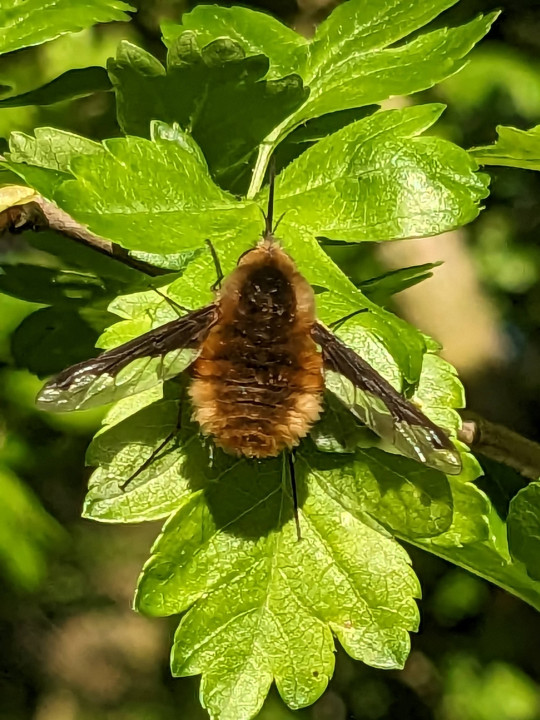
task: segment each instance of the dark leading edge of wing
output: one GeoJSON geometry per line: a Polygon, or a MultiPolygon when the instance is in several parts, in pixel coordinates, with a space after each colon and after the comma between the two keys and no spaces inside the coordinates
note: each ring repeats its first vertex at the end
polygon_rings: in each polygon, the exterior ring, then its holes
{"type": "Polygon", "coordinates": [[[57,411],[84,409],[108,403],[146,390],[160,382],[178,375],[193,361],[197,349],[217,317],[217,306],[213,304],[196,310],[89,360],[79,363],[65,370],[47,383],[38,396],[37,403],[41,409],[57,411]]]}
{"type": "Polygon", "coordinates": [[[383,439],[388,441],[402,454],[448,474],[458,474],[461,470],[460,455],[444,431],[427,418],[417,407],[401,395],[365,361],[321,324],[316,322],[312,331],[312,337],[321,347],[325,368],[330,371],[326,386],[337,395],[356,416],[383,439]],[[337,372],[339,376],[329,377],[337,372]]]}

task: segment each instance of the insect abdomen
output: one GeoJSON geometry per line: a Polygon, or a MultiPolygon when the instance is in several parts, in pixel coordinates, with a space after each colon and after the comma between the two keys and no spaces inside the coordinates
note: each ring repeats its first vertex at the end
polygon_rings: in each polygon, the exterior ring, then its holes
{"type": "Polygon", "coordinates": [[[295,270],[291,260],[282,251],[274,250],[239,267],[227,280],[222,292],[220,320],[211,330],[192,369],[193,381],[189,390],[194,406],[194,416],[204,433],[214,436],[217,445],[232,453],[261,458],[276,455],[284,449],[295,446],[307,433],[319,415],[323,385],[321,356],[308,332],[315,316],[311,302],[306,302],[306,281],[300,288],[295,286],[295,270]]]}

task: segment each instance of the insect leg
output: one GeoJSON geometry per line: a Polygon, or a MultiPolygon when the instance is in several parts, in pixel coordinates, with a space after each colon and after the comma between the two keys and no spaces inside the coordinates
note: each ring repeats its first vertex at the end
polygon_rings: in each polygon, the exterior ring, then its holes
{"type": "Polygon", "coordinates": [[[119,485],[120,489],[125,492],[127,487],[158,458],[166,447],[176,436],[181,429],[182,401],[182,396],[179,402],[178,414],[175,427],[162,441],[152,453],[132,475],[125,481],[119,485]]]}
{"type": "Polygon", "coordinates": [[[191,310],[181,305],[168,296],[157,288],[152,289],[165,300],[175,311],[180,318],[185,314],[191,312],[191,310]],[[182,314],[179,313],[178,310],[182,311],[182,314]]]}
{"type": "Polygon", "coordinates": [[[297,539],[299,542],[302,538],[298,509],[298,500],[294,462],[294,451],[290,451],[286,450],[289,471],[289,475],[291,484],[293,503],[293,514],[295,522],[297,535],[297,539]]]}
{"type": "Polygon", "coordinates": [[[359,314],[364,312],[368,312],[370,310],[367,308],[363,308],[356,310],[345,316],[337,320],[330,323],[328,327],[333,330],[338,329],[343,323],[359,314]]]}
{"type": "Polygon", "coordinates": [[[215,267],[216,273],[217,278],[211,289],[214,290],[219,289],[224,276],[218,256],[214,247],[212,243],[209,239],[206,239],[206,243],[210,250],[215,267]]]}

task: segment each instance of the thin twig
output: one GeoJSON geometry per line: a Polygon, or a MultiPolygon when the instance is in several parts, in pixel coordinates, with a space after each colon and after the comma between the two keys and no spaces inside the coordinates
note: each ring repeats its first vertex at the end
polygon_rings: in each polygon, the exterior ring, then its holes
{"type": "Polygon", "coordinates": [[[530,440],[501,425],[493,423],[470,411],[465,411],[463,415],[463,425],[458,434],[458,438],[469,446],[473,452],[479,453],[489,458],[512,468],[528,479],[535,480],[540,479],[540,444],[530,440]]]}
{"type": "Polygon", "coordinates": [[[51,230],[70,238],[101,253],[113,258],[132,268],[140,271],[148,275],[155,276],[166,274],[167,271],[135,258],[128,253],[125,249],[93,233],[51,202],[46,200],[40,196],[36,196],[34,200],[25,204],[12,206],[0,214],[0,231],[13,231],[20,232],[26,229],[37,230],[51,230]]]}

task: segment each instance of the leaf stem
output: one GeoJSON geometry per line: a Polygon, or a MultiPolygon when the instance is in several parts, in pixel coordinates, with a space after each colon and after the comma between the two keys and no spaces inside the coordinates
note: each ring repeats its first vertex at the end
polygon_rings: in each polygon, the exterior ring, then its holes
{"type": "Polygon", "coordinates": [[[267,166],[274,148],[273,143],[267,142],[263,142],[260,146],[256,162],[254,167],[251,182],[246,197],[249,199],[253,199],[260,189],[262,185],[267,166]]]}
{"type": "Polygon", "coordinates": [[[275,128],[265,139],[259,147],[258,155],[255,164],[250,185],[246,195],[247,199],[253,199],[261,188],[271,155],[279,142],[293,127],[290,123],[290,117],[275,128]]]}

